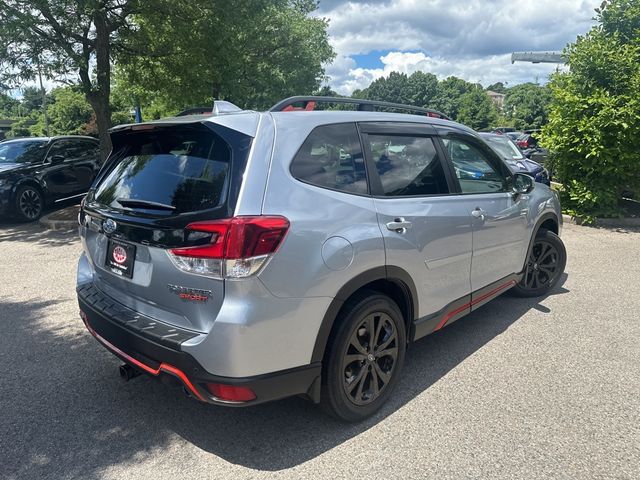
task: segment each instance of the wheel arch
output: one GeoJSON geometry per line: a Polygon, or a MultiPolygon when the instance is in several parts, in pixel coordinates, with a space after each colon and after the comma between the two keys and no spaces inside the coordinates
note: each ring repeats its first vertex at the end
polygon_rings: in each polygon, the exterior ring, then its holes
{"type": "Polygon", "coordinates": [[[547,212],[540,217],[533,228],[525,258],[524,259],[522,270],[518,273],[523,273],[526,267],[527,261],[532,250],[535,238],[540,230],[543,229],[551,231],[557,235],[559,232],[559,222],[558,218],[555,213],[547,212]]]}
{"type": "Polygon", "coordinates": [[[18,180],[15,184],[12,190],[12,200],[15,201],[17,192],[21,188],[25,186],[29,186],[34,187],[41,193],[43,197],[43,201],[46,202],[46,198],[47,192],[46,188],[39,182],[35,178],[26,177],[18,180]]]}
{"type": "Polygon", "coordinates": [[[407,339],[413,320],[418,312],[418,299],[416,287],[409,274],[399,267],[389,266],[385,267],[378,267],[366,271],[353,278],[340,289],[332,301],[324,315],[316,340],[311,362],[322,361],[325,353],[326,347],[339,315],[345,303],[352,297],[362,290],[374,290],[387,295],[397,303],[404,317],[407,330],[407,339]]]}

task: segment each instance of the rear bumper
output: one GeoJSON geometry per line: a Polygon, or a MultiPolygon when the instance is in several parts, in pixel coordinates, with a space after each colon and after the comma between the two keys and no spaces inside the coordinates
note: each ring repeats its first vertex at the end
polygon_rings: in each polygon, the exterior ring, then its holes
{"type": "MultiPolygon", "coordinates": [[[[319,391],[321,364],[317,363],[282,371],[250,377],[236,378],[216,376],[209,373],[190,355],[182,351],[178,341],[168,342],[156,333],[150,334],[144,329],[135,331],[121,321],[121,315],[115,315],[109,308],[115,301],[92,289],[88,289],[86,285],[78,288],[78,300],[82,318],[88,330],[101,344],[124,362],[141,371],[157,378],[173,378],[183,385],[192,397],[204,402],[232,406],[247,406],[296,395],[304,394],[316,401],[319,399],[319,391]],[[255,399],[244,402],[236,402],[214,397],[205,387],[211,383],[249,388],[255,395],[255,399]]],[[[126,307],[117,304],[117,312],[127,311],[126,307]]]]}

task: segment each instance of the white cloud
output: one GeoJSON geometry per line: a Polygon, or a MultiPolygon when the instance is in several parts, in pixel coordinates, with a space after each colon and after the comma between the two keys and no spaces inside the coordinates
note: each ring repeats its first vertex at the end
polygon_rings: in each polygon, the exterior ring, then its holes
{"type": "Polygon", "coordinates": [[[461,59],[455,62],[441,57],[429,57],[420,51],[415,53],[394,51],[379,58],[384,68],[367,69],[359,67],[349,67],[349,57],[343,58],[338,68],[335,64],[327,71],[332,86],[338,93],[348,95],[356,89],[366,88],[372,81],[382,77],[386,77],[393,71],[409,74],[420,71],[434,73],[440,80],[453,75],[475,83],[487,85],[501,81],[511,85],[531,81],[545,82],[549,74],[562,67],[552,64],[527,64],[521,63],[511,64],[510,54],[467,59],[461,59]]]}
{"type": "Polygon", "coordinates": [[[331,86],[341,93],[348,94],[356,88],[363,88],[373,79],[388,75],[393,70],[409,73],[419,70],[431,72],[441,77],[455,75],[467,80],[486,84],[502,80],[512,84],[539,79],[544,82],[548,75],[556,69],[555,65],[510,64],[510,52],[518,51],[560,50],[578,35],[587,32],[593,23],[594,8],[599,5],[600,0],[484,0],[470,0],[464,3],[445,0],[389,0],[385,1],[350,2],[321,1],[319,15],[330,19],[329,32],[331,41],[338,55],[335,61],[327,70],[331,86]],[[374,51],[391,52],[380,58],[383,66],[379,68],[363,68],[350,62],[352,55],[368,54],[374,51]]]}

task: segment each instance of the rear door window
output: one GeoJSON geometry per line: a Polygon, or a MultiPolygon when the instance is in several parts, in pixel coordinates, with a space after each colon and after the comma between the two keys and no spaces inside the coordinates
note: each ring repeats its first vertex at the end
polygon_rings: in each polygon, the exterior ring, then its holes
{"type": "Polygon", "coordinates": [[[321,126],[314,129],[305,141],[293,160],[290,169],[292,175],[303,182],[325,188],[356,194],[368,194],[366,173],[363,154],[357,129],[354,123],[321,126]]]}
{"type": "Polygon", "coordinates": [[[219,206],[225,202],[232,154],[230,146],[217,134],[203,125],[158,129],[133,134],[115,156],[95,191],[95,203],[117,209],[156,210],[171,214],[178,214],[202,211],[219,206]]]}
{"type": "Polygon", "coordinates": [[[438,156],[433,141],[430,137],[377,134],[370,134],[366,136],[373,160],[382,185],[382,192],[384,196],[419,196],[448,194],[449,190],[443,166],[438,156]]]}

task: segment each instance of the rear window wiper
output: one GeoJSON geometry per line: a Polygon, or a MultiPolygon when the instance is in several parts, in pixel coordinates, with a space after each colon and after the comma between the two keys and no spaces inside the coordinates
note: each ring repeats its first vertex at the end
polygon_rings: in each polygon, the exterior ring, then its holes
{"type": "Polygon", "coordinates": [[[151,201],[135,199],[119,198],[115,200],[124,207],[139,208],[155,209],[162,210],[170,210],[172,211],[176,209],[176,207],[171,205],[151,201]]]}

